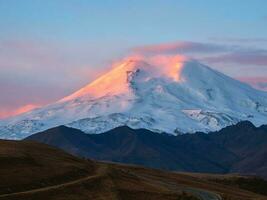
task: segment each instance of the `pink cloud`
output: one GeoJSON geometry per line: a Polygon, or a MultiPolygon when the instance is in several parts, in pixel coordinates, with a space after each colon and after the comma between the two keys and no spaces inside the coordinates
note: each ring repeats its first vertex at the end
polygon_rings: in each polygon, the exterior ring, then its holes
{"type": "Polygon", "coordinates": [[[267,52],[257,52],[255,53],[233,53],[220,55],[216,56],[212,56],[204,58],[202,59],[204,60],[213,63],[235,63],[245,65],[254,65],[263,66],[267,66],[267,52]]]}
{"type": "MultiPolygon", "coordinates": [[[[134,52],[146,55],[149,54],[173,54],[171,55],[179,54],[192,56],[196,58],[196,59],[200,59],[212,63],[235,63],[245,65],[254,65],[263,66],[267,65],[267,50],[262,48],[251,47],[247,46],[212,43],[205,43],[185,41],[181,41],[179,42],[167,43],[155,45],[150,45],[138,47],[133,49],[134,52]],[[203,56],[205,55],[210,55],[207,57],[203,56]]],[[[251,39],[244,38],[242,39],[227,39],[225,40],[243,41],[243,43],[247,41],[260,42],[266,42],[267,39],[263,38],[259,38],[251,39]]]]}
{"type": "Polygon", "coordinates": [[[221,42],[238,43],[260,43],[265,42],[263,43],[267,42],[267,38],[242,38],[226,37],[210,37],[209,40],[216,42],[221,42]]]}
{"type": "Polygon", "coordinates": [[[138,47],[133,49],[134,52],[142,53],[146,54],[147,53],[157,54],[159,53],[164,54],[168,54],[187,53],[212,53],[224,51],[227,51],[228,47],[227,47],[220,45],[208,43],[191,42],[187,41],[182,41],[178,42],[169,43],[154,45],[150,45],[138,47]]]}

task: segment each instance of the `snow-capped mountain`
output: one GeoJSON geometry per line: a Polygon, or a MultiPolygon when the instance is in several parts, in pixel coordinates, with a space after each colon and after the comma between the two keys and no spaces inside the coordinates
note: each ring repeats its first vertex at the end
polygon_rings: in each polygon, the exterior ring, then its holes
{"type": "Polygon", "coordinates": [[[175,135],[190,132],[202,131],[207,132],[217,130],[243,120],[248,120],[252,122],[257,126],[267,123],[267,93],[254,89],[248,85],[233,79],[202,64],[196,61],[187,59],[183,57],[178,58],[162,62],[126,59],[119,64],[107,73],[78,91],[54,103],[49,105],[0,122],[0,138],[15,139],[22,139],[34,133],[59,125],[65,125],[79,129],[87,133],[101,133],[122,125],[126,125],[133,128],[145,128],[153,131],[170,133],[175,135]]]}

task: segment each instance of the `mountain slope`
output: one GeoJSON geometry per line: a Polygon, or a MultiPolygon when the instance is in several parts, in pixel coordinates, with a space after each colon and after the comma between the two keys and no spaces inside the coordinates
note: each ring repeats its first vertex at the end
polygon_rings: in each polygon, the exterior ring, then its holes
{"type": "Polygon", "coordinates": [[[250,200],[255,199],[262,200],[266,199],[264,191],[266,191],[266,182],[260,179],[261,185],[248,177],[230,176],[214,176],[210,177],[206,174],[202,177],[198,174],[188,174],[174,173],[132,166],[94,162],[87,160],[77,158],[61,151],[43,144],[23,141],[6,141],[0,140],[0,199],[3,200],[66,200],[70,199],[81,200],[96,199],[117,200],[121,199],[128,200],[141,199],[139,200],[152,199],[159,200],[163,199],[168,200],[190,200],[211,199],[218,200],[226,197],[230,200],[235,199],[250,200]],[[246,183],[246,187],[236,184],[235,178],[244,180],[246,183]],[[249,186],[254,184],[252,188],[249,186]]]}
{"type": "Polygon", "coordinates": [[[235,172],[245,174],[258,175],[267,178],[267,164],[266,160],[267,138],[267,129],[265,125],[257,128],[250,122],[241,122],[236,125],[224,128],[221,131],[208,134],[203,133],[189,134],[174,136],[154,133],[148,130],[142,129],[135,130],[128,127],[119,127],[102,134],[93,135],[89,135],[75,129],[62,126],[47,130],[47,131],[35,134],[25,139],[27,140],[33,140],[52,145],[79,156],[102,160],[136,164],[155,168],[193,172],[226,173],[235,172]]]}
{"type": "Polygon", "coordinates": [[[64,152],[63,151],[47,145],[34,142],[26,142],[8,141],[0,140],[0,177],[1,181],[0,186],[0,194],[17,192],[39,188],[45,186],[53,185],[75,180],[85,176],[94,174],[95,168],[94,162],[79,159],[64,152]]]}
{"type": "Polygon", "coordinates": [[[118,64],[109,72],[73,94],[53,104],[44,107],[1,122],[0,125],[0,138],[21,139],[38,132],[60,125],[64,125],[79,129],[87,133],[101,133],[120,126],[126,125],[133,128],[144,128],[156,132],[166,132],[175,135],[183,133],[192,133],[198,131],[206,132],[218,130],[224,127],[244,120],[248,120],[252,122],[257,126],[266,123],[267,115],[267,93],[253,89],[249,86],[222,74],[210,68],[195,61],[181,57],[176,59],[168,60],[163,63],[159,62],[151,62],[144,60],[126,60],[118,64]]]}

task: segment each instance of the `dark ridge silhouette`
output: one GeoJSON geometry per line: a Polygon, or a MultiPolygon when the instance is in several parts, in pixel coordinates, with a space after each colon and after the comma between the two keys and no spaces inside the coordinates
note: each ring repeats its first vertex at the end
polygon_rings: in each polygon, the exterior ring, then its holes
{"type": "Polygon", "coordinates": [[[40,133],[35,134],[25,139],[32,140],[44,143],[58,147],[72,154],[82,157],[105,161],[109,161],[134,164],[155,168],[167,170],[174,170],[190,172],[221,173],[235,173],[255,175],[267,178],[267,126],[255,127],[251,122],[245,121],[225,128],[219,131],[207,134],[199,132],[195,134],[189,134],[174,136],[155,133],[145,129],[141,129],[135,130],[125,126],[119,127],[102,134],[94,135],[86,134],[79,130],[63,126],[56,127],[40,133]]]}

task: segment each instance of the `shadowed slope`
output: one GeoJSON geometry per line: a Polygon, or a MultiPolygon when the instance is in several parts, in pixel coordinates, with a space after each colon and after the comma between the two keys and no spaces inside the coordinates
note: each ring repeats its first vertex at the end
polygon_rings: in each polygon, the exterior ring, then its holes
{"type": "Polygon", "coordinates": [[[248,174],[259,175],[263,177],[267,177],[267,163],[266,159],[267,139],[267,131],[266,126],[256,128],[251,122],[242,122],[235,125],[231,126],[221,130],[221,131],[208,134],[203,133],[179,135],[180,136],[172,136],[165,134],[159,134],[143,129],[139,129],[135,130],[125,126],[116,128],[103,134],[93,135],[88,135],[78,130],[62,126],[58,127],[30,136],[27,140],[34,140],[58,147],[78,156],[102,160],[136,164],[155,168],[195,172],[221,173],[238,172],[244,174],[248,174]]]}

